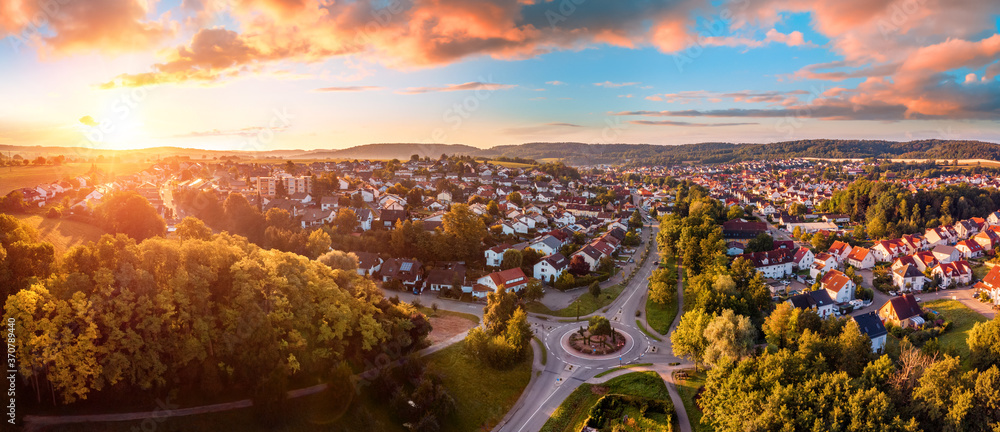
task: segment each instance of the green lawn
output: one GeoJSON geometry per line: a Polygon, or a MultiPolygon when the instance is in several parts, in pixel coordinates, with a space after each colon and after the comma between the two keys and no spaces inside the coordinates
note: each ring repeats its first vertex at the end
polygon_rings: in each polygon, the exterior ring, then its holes
{"type": "Polygon", "coordinates": [[[967,307],[960,302],[953,300],[935,300],[924,305],[925,310],[932,310],[942,315],[946,320],[951,322],[951,324],[945,333],[939,337],[939,342],[942,347],[949,346],[954,348],[964,360],[969,358],[969,349],[966,340],[969,332],[975,323],[988,321],[985,317],[977,312],[967,307]]]}
{"type": "Polygon", "coordinates": [[[22,222],[33,227],[39,232],[41,240],[52,243],[57,256],[74,246],[99,240],[105,231],[98,227],[82,222],[58,218],[47,218],[40,215],[12,215],[22,222]]]}
{"type": "Polygon", "coordinates": [[[655,340],[662,342],[662,338],[658,336],[652,332],[649,331],[646,327],[641,321],[642,320],[637,319],[636,322],[637,327],[647,336],[655,340]]]}
{"type": "Polygon", "coordinates": [[[553,311],[541,303],[536,301],[527,304],[526,308],[528,312],[552,315],[562,317],[573,317],[585,315],[592,313],[606,306],[614,301],[621,293],[624,289],[624,285],[620,284],[616,284],[603,290],[600,296],[596,298],[585,291],[572,303],[564,309],[553,311]]]}
{"type": "Polygon", "coordinates": [[[607,370],[596,375],[595,374],[595,378],[597,378],[605,376],[620,370],[622,370],[639,367],[651,366],[653,363],[640,363],[638,364],[633,364],[616,367],[607,370]]]}
{"type": "MultiPolygon", "coordinates": [[[[576,432],[581,430],[589,415],[589,411],[600,398],[606,394],[618,394],[638,396],[665,401],[669,404],[670,398],[665,384],[658,374],[650,371],[629,373],[612,379],[603,384],[583,384],[564,400],[541,429],[544,432],[576,432]]],[[[664,430],[667,422],[671,423],[676,431],[676,421],[673,414],[668,418],[662,415],[653,414],[648,417],[643,417],[636,411],[628,413],[630,418],[637,418],[639,430],[664,430]]],[[[610,431],[614,427],[613,423],[605,428],[610,431]]],[[[626,426],[625,430],[634,430],[626,426]]]]}
{"type": "Polygon", "coordinates": [[[676,290],[672,299],[667,304],[663,305],[654,302],[647,297],[646,304],[646,321],[652,329],[662,335],[666,335],[678,312],[677,296],[676,290]]]}
{"type": "Polygon", "coordinates": [[[709,432],[713,430],[711,426],[701,424],[702,412],[696,407],[694,399],[697,393],[698,389],[704,385],[706,375],[704,371],[693,374],[693,370],[688,371],[689,376],[685,379],[674,379],[677,384],[677,389],[683,401],[685,410],[686,410],[691,427],[693,432],[709,432]]]}
{"type": "Polygon", "coordinates": [[[467,319],[479,325],[480,319],[478,316],[472,314],[439,309],[435,312],[432,308],[425,305],[422,305],[417,308],[420,312],[429,317],[440,316],[452,316],[467,319]]]}
{"type": "Polygon", "coordinates": [[[974,280],[981,280],[988,274],[992,267],[985,265],[980,265],[972,268],[973,272],[973,276],[974,280]]]}
{"type": "Polygon", "coordinates": [[[530,381],[532,370],[532,354],[530,348],[525,361],[509,371],[498,371],[492,369],[463,352],[464,342],[460,342],[426,357],[428,370],[439,374],[456,404],[456,413],[446,422],[442,422],[442,431],[466,432],[480,430],[490,430],[497,424],[516,402],[530,381]]]}

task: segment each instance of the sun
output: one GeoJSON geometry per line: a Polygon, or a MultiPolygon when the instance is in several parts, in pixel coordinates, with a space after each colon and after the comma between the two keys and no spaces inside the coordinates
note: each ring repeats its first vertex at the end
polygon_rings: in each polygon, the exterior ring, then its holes
{"type": "Polygon", "coordinates": [[[95,119],[89,116],[81,117],[79,128],[84,137],[85,142],[90,148],[112,150],[129,150],[147,147],[146,143],[150,138],[146,128],[146,124],[138,113],[133,112],[128,115],[113,116],[103,119],[95,119]]]}

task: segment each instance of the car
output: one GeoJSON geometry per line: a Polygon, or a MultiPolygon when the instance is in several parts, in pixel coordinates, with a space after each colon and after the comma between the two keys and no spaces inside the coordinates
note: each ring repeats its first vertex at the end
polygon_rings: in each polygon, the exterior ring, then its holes
{"type": "Polygon", "coordinates": [[[891,296],[896,296],[899,294],[895,291],[890,291],[887,293],[891,296]]]}
{"type": "Polygon", "coordinates": [[[922,302],[922,299],[919,297],[915,297],[915,301],[918,302],[922,302]]]}

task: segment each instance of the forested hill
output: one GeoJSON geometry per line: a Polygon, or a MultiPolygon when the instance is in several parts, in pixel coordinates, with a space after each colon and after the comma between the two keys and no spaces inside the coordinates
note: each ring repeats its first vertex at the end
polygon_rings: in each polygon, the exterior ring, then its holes
{"type": "Polygon", "coordinates": [[[757,159],[768,159],[794,157],[843,158],[865,158],[869,157],[890,158],[939,159],[983,159],[1000,160],[1000,145],[981,141],[927,140],[903,142],[868,140],[825,140],[804,140],[762,144],[705,143],[682,145],[616,144],[552,143],[530,143],[519,145],[498,146],[481,151],[479,155],[495,157],[501,156],[537,159],[559,158],[571,165],[607,163],[625,163],[633,165],[666,165],[684,162],[723,163],[757,159]]]}

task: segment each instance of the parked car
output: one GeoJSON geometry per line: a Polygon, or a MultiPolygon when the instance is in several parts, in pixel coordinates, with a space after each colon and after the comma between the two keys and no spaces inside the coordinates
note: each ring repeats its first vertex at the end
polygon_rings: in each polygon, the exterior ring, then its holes
{"type": "Polygon", "coordinates": [[[895,291],[890,291],[887,293],[891,296],[896,296],[899,294],[895,291]]]}

